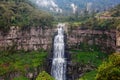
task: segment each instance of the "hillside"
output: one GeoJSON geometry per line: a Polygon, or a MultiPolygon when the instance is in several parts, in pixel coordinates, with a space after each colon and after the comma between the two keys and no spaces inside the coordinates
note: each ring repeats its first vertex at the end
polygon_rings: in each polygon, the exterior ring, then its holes
{"type": "Polygon", "coordinates": [[[120,3],[119,5],[110,10],[112,18],[113,17],[120,17],[120,3]]]}
{"type": "Polygon", "coordinates": [[[46,12],[44,12],[34,7],[30,2],[22,0],[18,1],[19,0],[10,0],[6,1],[2,0],[1,2],[0,0],[0,29],[4,30],[9,29],[10,26],[16,26],[23,27],[30,26],[28,27],[33,26],[42,26],[40,27],[44,26],[51,25],[52,17],[51,15],[46,12]]]}
{"type": "Polygon", "coordinates": [[[98,14],[98,16],[105,17],[120,17],[120,4],[108,10],[98,14]]]}
{"type": "Polygon", "coordinates": [[[113,1],[109,0],[29,0],[34,3],[41,8],[54,12],[63,13],[68,13],[70,12],[75,13],[77,10],[79,13],[83,13],[84,10],[86,10],[90,12],[95,11],[95,12],[99,11],[103,11],[108,9],[120,3],[120,0],[111,0],[113,1]]]}

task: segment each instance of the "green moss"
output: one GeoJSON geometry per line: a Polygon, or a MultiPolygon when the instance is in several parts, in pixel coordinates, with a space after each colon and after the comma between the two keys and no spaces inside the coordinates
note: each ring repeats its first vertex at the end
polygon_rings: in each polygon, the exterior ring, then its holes
{"type": "Polygon", "coordinates": [[[14,71],[19,71],[24,72],[27,70],[25,69],[33,68],[38,66],[42,66],[47,56],[47,53],[43,51],[39,52],[41,51],[34,51],[30,52],[20,52],[19,54],[19,52],[15,54],[11,55],[5,56],[0,57],[0,75],[2,75],[9,72],[14,71]]]}

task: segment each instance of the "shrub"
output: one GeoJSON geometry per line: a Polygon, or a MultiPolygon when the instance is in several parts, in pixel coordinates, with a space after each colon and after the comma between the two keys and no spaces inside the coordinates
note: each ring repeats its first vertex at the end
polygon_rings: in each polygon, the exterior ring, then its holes
{"type": "Polygon", "coordinates": [[[44,71],[42,72],[37,76],[36,80],[56,80],[54,78],[49,75],[49,74],[44,71]]]}
{"type": "Polygon", "coordinates": [[[102,66],[101,64],[100,67],[98,68],[98,72],[96,76],[96,80],[120,80],[120,53],[116,53],[112,55],[111,55],[108,60],[108,61],[103,62],[102,66]]]}

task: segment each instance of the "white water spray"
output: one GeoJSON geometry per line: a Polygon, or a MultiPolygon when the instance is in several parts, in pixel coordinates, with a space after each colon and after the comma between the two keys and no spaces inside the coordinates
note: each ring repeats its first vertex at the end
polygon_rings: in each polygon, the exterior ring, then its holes
{"type": "Polygon", "coordinates": [[[52,65],[51,74],[55,79],[56,80],[66,80],[66,62],[64,52],[65,45],[64,44],[64,31],[62,27],[65,25],[63,24],[58,24],[58,34],[55,36],[54,41],[54,47],[53,58],[52,65]]]}

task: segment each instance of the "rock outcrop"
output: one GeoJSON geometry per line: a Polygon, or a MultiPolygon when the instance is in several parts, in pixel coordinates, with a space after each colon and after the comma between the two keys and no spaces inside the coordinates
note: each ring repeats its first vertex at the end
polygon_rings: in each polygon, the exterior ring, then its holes
{"type": "Polygon", "coordinates": [[[7,34],[0,32],[0,47],[1,49],[5,49],[5,51],[8,47],[15,46],[15,49],[20,50],[20,49],[29,50],[33,50],[44,49],[46,50],[51,48],[52,42],[52,38],[54,30],[52,29],[47,29],[49,28],[43,29],[39,27],[35,27],[29,28],[22,30],[21,30],[17,27],[11,27],[11,28],[7,34]]]}

